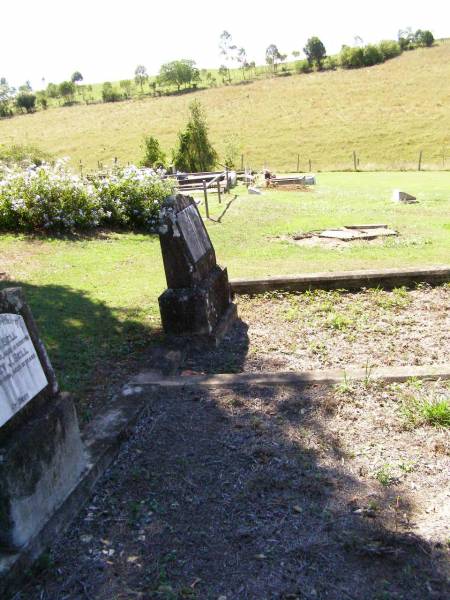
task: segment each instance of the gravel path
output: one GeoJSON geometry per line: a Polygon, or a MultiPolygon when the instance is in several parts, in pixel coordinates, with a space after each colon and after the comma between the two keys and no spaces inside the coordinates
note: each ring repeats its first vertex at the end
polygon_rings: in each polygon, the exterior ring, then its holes
{"type": "Polygon", "coordinates": [[[367,384],[342,388],[243,387],[229,390],[196,389],[162,392],[148,397],[148,410],[131,438],[124,444],[119,458],[100,483],[94,498],[25,590],[14,600],[120,600],[124,599],[273,600],[420,600],[448,598],[448,521],[450,454],[448,432],[423,423],[411,425],[402,411],[408,398],[448,397],[448,388],[442,384],[379,386],[367,384]]]}

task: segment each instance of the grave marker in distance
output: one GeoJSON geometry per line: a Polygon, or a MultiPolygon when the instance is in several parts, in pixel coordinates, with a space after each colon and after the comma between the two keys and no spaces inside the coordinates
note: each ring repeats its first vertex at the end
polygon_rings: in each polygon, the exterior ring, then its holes
{"type": "Polygon", "coordinates": [[[168,289],[158,298],[164,331],[168,334],[180,335],[184,334],[197,335],[217,344],[237,316],[235,305],[231,302],[230,287],[226,268],[222,269],[217,265],[215,251],[197,207],[193,199],[182,194],[168,197],[161,210],[160,223],[160,241],[168,289]]]}

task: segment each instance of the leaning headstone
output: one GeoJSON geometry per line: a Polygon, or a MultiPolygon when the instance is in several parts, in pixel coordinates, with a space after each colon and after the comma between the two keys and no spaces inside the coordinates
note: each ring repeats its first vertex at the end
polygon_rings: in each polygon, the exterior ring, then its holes
{"type": "Polygon", "coordinates": [[[193,199],[183,195],[175,195],[166,199],[160,214],[160,241],[168,289],[158,298],[164,331],[168,334],[177,335],[196,335],[217,343],[236,318],[236,307],[231,301],[230,287],[226,268],[222,268],[217,265],[215,252],[199,211],[193,199]]]}
{"type": "Polygon", "coordinates": [[[407,204],[418,203],[418,202],[417,198],[405,192],[398,190],[394,190],[393,193],[392,200],[396,202],[399,202],[407,204]]]}
{"type": "Polygon", "coordinates": [[[75,408],[69,395],[59,393],[57,380],[29,307],[20,288],[8,288],[0,292],[0,547],[9,551],[19,550],[35,537],[72,491],[85,467],[85,458],[75,408]]]}

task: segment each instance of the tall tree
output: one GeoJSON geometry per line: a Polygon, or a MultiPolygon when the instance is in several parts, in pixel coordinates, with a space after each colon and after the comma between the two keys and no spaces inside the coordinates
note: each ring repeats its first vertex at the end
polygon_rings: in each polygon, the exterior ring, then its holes
{"type": "Polygon", "coordinates": [[[59,94],[64,100],[66,104],[72,103],[74,99],[75,89],[75,84],[70,81],[65,81],[59,84],[59,94]]]}
{"type": "Polygon", "coordinates": [[[78,71],[76,71],[72,74],[71,79],[72,83],[77,83],[84,80],[82,74],[78,71]]]}
{"type": "Polygon", "coordinates": [[[237,50],[237,61],[239,62],[241,70],[242,70],[242,75],[243,79],[245,79],[246,73],[247,68],[248,69],[249,65],[246,50],[242,47],[237,50]]]}
{"type": "Polygon", "coordinates": [[[9,86],[6,78],[2,77],[0,80],[0,118],[4,117],[8,117],[12,115],[12,111],[11,106],[12,99],[15,89],[9,86]]]}
{"type": "Polygon", "coordinates": [[[205,171],[211,170],[216,164],[218,157],[217,153],[211,144],[208,138],[208,128],[205,114],[199,101],[196,100],[189,105],[190,117],[185,130],[178,133],[178,147],[174,153],[174,161],[175,167],[179,170],[188,172],[205,171]]]}
{"type": "Polygon", "coordinates": [[[279,51],[275,44],[272,44],[267,47],[265,55],[266,55],[266,63],[272,67],[273,72],[277,72],[278,63],[283,59],[283,55],[279,51]]]}
{"type": "Polygon", "coordinates": [[[316,36],[312,36],[314,37],[309,38],[303,50],[307,58],[309,64],[311,65],[315,64],[320,71],[323,61],[326,56],[326,50],[324,45],[320,39],[316,36]]]}
{"type": "Polygon", "coordinates": [[[141,94],[143,91],[143,86],[146,81],[147,81],[148,77],[147,71],[145,66],[143,65],[138,65],[135,70],[134,75],[135,83],[140,86],[141,90],[141,94]]]}
{"type": "Polygon", "coordinates": [[[232,36],[228,31],[224,30],[220,37],[219,47],[221,55],[224,56],[226,62],[228,63],[226,67],[227,71],[228,83],[231,83],[231,78],[230,65],[236,57],[237,46],[233,43],[232,36]]]}

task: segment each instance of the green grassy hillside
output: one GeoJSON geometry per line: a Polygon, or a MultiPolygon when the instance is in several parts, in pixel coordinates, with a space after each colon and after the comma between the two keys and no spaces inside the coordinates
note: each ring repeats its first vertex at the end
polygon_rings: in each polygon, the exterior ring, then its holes
{"type": "Polygon", "coordinates": [[[416,168],[419,151],[423,150],[424,168],[450,168],[450,43],[445,42],[429,49],[419,49],[377,66],[351,71],[342,70],[261,80],[249,84],[213,88],[180,96],[137,99],[119,103],[57,108],[0,122],[0,142],[5,143],[31,143],[55,154],[70,156],[75,166],[81,159],[86,167],[94,168],[99,160],[105,162],[116,156],[123,162],[140,160],[142,135],[149,134],[157,136],[167,151],[175,144],[178,131],[186,121],[188,104],[197,96],[206,108],[213,141],[221,154],[229,137],[235,135],[245,156],[245,162],[254,168],[260,168],[265,164],[278,170],[294,170],[300,153],[300,168],[306,170],[311,158],[312,170],[351,169],[353,164],[352,153],[356,151],[362,169],[393,169],[416,168]]]}

